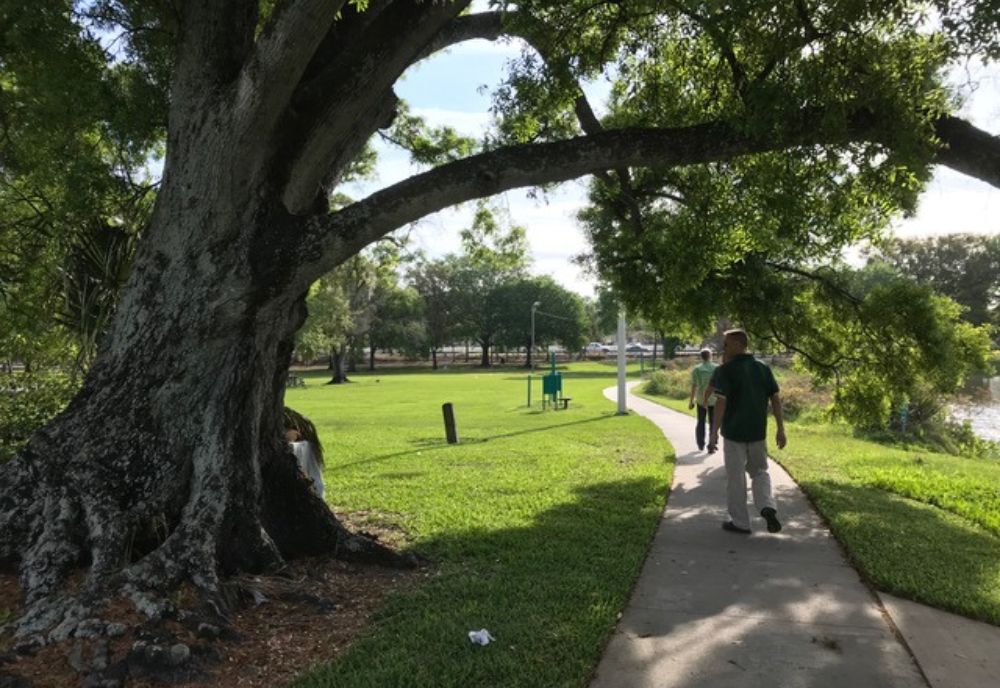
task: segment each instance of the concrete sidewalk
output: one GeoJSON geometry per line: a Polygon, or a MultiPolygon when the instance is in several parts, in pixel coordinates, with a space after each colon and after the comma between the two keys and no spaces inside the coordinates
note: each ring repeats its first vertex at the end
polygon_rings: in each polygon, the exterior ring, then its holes
{"type": "MultiPolygon", "coordinates": [[[[591,688],[726,688],[806,688],[927,687],[926,679],[878,600],[843,557],[840,548],[787,473],[773,462],[770,468],[783,531],[772,536],[765,531],[763,519],[755,518],[751,537],[721,530],[725,515],[725,473],[720,452],[710,456],[696,449],[692,418],[630,395],[628,407],[658,424],[676,450],[677,464],[669,501],[633,594],[598,666],[591,688]]],[[[604,393],[614,400],[614,387],[604,393]]]]}

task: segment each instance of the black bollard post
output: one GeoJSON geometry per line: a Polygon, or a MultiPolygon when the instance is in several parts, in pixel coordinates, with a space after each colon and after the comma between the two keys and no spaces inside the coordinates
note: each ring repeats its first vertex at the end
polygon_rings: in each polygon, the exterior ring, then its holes
{"type": "Polygon", "coordinates": [[[444,419],[447,442],[450,444],[454,444],[458,442],[453,406],[451,403],[444,403],[442,408],[444,419]]]}

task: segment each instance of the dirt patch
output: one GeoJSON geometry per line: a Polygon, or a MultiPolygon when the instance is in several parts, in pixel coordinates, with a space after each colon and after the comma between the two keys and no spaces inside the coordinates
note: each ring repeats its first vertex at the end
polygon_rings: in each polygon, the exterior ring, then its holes
{"type": "MultiPolygon", "coordinates": [[[[372,616],[390,592],[411,585],[426,574],[342,562],[328,558],[312,558],[291,563],[280,575],[237,578],[234,582],[245,599],[241,609],[230,616],[228,625],[216,625],[191,613],[151,626],[136,614],[127,602],[115,602],[100,617],[105,620],[123,623],[128,629],[117,637],[85,640],[73,639],[24,655],[14,651],[14,641],[8,633],[0,637],[0,688],[68,688],[74,686],[120,686],[124,688],[161,688],[167,685],[179,688],[261,688],[286,685],[310,667],[337,659],[371,624],[372,616]],[[107,667],[94,673],[93,666],[107,667]]],[[[17,576],[0,573],[0,624],[17,617],[23,600],[17,576]]],[[[185,594],[182,590],[178,600],[183,609],[185,594]]]]}

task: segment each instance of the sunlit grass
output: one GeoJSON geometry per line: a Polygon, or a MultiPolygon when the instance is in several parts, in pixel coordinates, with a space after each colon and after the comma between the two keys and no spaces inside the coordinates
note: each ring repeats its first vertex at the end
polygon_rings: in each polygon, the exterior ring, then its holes
{"type": "MultiPolygon", "coordinates": [[[[860,571],[879,589],[946,610],[1000,625],[1000,464],[990,460],[966,458],[920,450],[908,450],[859,439],[845,425],[800,422],[788,424],[789,444],[783,452],[772,449],[774,457],[783,465],[811,499],[860,571]]],[[[688,414],[687,403],[658,397],[646,397],[688,414]]]]}
{"type": "Polygon", "coordinates": [[[540,412],[537,401],[534,410],[526,408],[526,376],[522,370],[358,374],[351,385],[324,386],[325,375],[309,376],[307,388],[289,391],[287,402],[316,422],[328,455],[325,476],[328,501],[340,512],[362,513],[405,532],[410,547],[432,561],[432,575],[413,589],[392,597],[369,635],[332,666],[315,668],[298,686],[583,686],[635,580],[663,506],[673,466],[671,449],[657,429],[637,416],[618,417],[600,390],[614,384],[614,368],[598,364],[578,364],[565,373],[565,394],[573,398],[568,410],[540,412]],[[445,444],[441,403],[454,403],[460,444],[445,444]],[[498,640],[485,648],[471,645],[466,632],[486,627],[498,640]]]}

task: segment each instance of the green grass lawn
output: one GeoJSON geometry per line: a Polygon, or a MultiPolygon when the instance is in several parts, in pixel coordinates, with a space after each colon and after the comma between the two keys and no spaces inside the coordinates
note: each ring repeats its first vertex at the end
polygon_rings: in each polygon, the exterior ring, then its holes
{"type": "Polygon", "coordinates": [[[520,370],[359,373],[352,384],[326,387],[324,374],[307,375],[308,387],[288,391],[287,404],[314,420],[326,448],[326,497],[337,511],[359,514],[405,532],[409,546],[433,562],[426,581],[391,597],[369,634],[333,665],[313,668],[296,686],[584,686],[633,584],[664,505],[673,467],[672,451],[657,428],[637,416],[618,417],[600,390],[614,384],[614,368],[598,364],[577,364],[564,374],[565,395],[573,397],[569,410],[540,412],[526,408],[526,376],[520,370]],[[444,402],[454,403],[460,445],[445,444],[441,408],[444,402]],[[487,648],[471,645],[466,632],[485,627],[497,638],[487,648]]]}
{"type": "MultiPolygon", "coordinates": [[[[906,450],[856,438],[847,426],[816,423],[787,423],[789,444],[782,452],[771,446],[773,456],[785,467],[814,503],[858,568],[878,589],[1000,626],[1000,462],[914,450],[906,450]]],[[[664,405],[688,413],[687,402],[643,395],[664,405]]]]}

